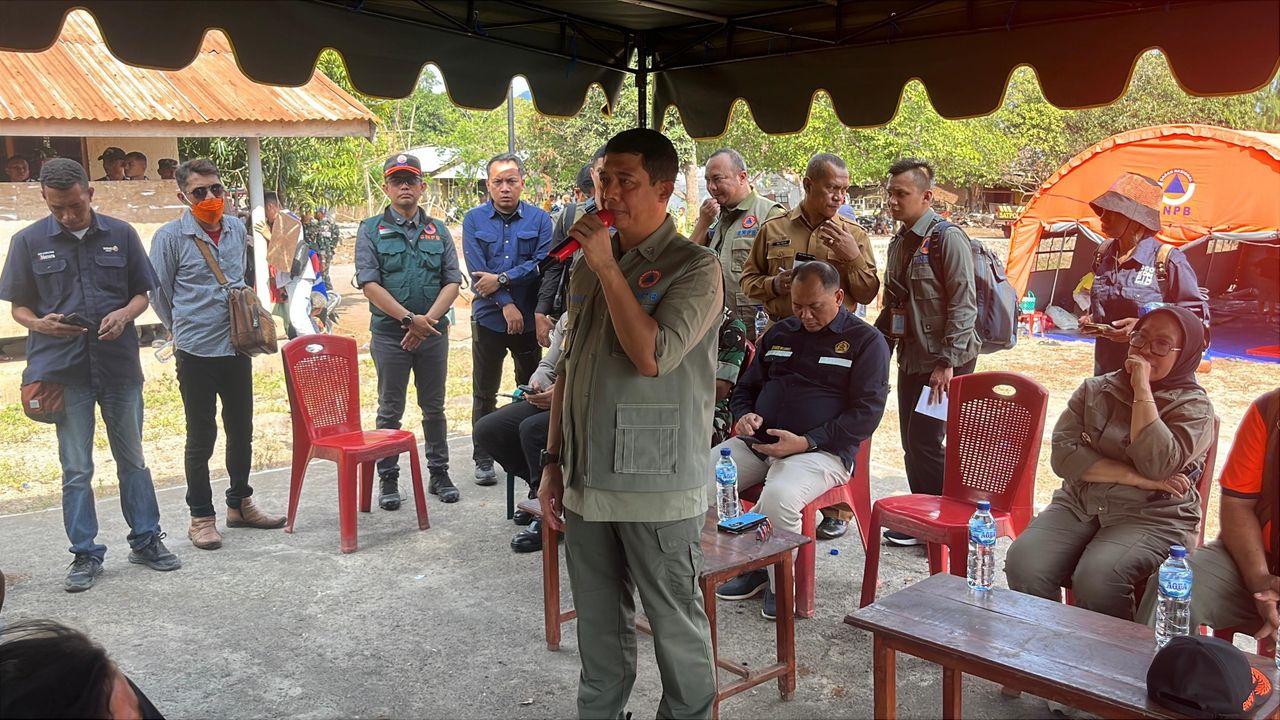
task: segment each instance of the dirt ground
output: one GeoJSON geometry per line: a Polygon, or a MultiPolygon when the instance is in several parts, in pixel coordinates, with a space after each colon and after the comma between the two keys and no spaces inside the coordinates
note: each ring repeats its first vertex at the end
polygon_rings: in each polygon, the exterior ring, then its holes
{"type": "MultiPolygon", "coordinates": [[[[54,428],[27,420],[16,402],[22,359],[0,363],[0,514],[49,507],[59,503],[60,472],[54,428]]],[[[1087,343],[1025,337],[1011,350],[979,357],[978,371],[1000,370],[1024,373],[1036,378],[1049,390],[1050,398],[1045,437],[1039,461],[1036,502],[1046,504],[1060,481],[1049,468],[1048,433],[1082,378],[1092,373],[1092,348],[1087,343]]],[[[142,352],[146,384],[144,391],[147,412],[143,447],[158,488],[182,483],[184,423],[172,365],[159,363],[149,349],[142,352]]],[[[1215,359],[1211,371],[1199,377],[1221,418],[1219,468],[1223,462],[1235,430],[1252,399],[1280,384],[1280,365],[1215,359]]],[[[290,461],[290,422],[279,356],[255,358],[255,389],[259,408],[255,420],[255,468],[286,466],[290,461]]],[[[362,295],[352,284],[351,247],[349,239],[336,256],[333,274],[335,289],[343,296],[337,333],[354,338],[361,349],[361,395],[365,426],[372,427],[376,405],[375,372],[367,354],[369,312],[362,295]]],[[[466,290],[455,307],[456,323],[452,329],[446,411],[451,435],[470,433],[470,293],[466,290]]],[[[873,439],[873,461],[894,468],[902,468],[895,397],[891,395],[881,428],[873,439]]],[[[114,493],[115,469],[107,449],[105,433],[99,432],[96,443],[97,471],[94,483],[99,492],[114,493]]],[[[1209,538],[1216,534],[1216,487],[1209,516],[1209,538]]],[[[876,257],[883,258],[888,237],[876,237],[876,257]]],[[[221,444],[212,459],[215,474],[223,468],[221,444]]],[[[465,460],[455,464],[456,475],[465,478],[471,471],[465,460]]],[[[504,373],[504,393],[514,386],[511,371],[504,373]]],[[[990,244],[1002,251],[1001,240],[993,239],[990,244]]],[[[454,228],[455,241],[460,245],[461,231],[454,228]]],[[[415,422],[405,426],[420,432],[415,422]]]]}

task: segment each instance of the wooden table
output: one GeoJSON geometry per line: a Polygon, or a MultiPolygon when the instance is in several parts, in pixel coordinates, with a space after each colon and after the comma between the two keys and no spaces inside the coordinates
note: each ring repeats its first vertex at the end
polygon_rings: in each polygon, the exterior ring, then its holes
{"type": "MultiPolygon", "coordinates": [[[[713,654],[717,668],[726,670],[739,677],[730,683],[720,684],[717,671],[717,698],[715,711],[717,715],[720,701],[775,678],[778,679],[780,694],[785,701],[792,698],[796,684],[795,656],[793,550],[811,541],[805,536],[775,529],[770,540],[758,543],[754,532],[737,535],[716,530],[717,517],[714,510],[708,510],[701,536],[704,564],[700,579],[706,613],[710,622],[713,654]],[[718,656],[715,588],[742,573],[774,565],[777,591],[776,604],[777,609],[776,628],[777,662],[768,666],[753,669],[718,656]]],[[[548,650],[559,651],[562,624],[577,617],[575,609],[561,609],[558,532],[542,522],[543,550],[544,623],[548,650]]],[[[537,499],[519,502],[519,508],[540,518],[543,512],[537,499]]],[[[638,617],[636,624],[638,630],[652,634],[646,622],[638,617]]]]}
{"type": "MultiPolygon", "coordinates": [[[[946,718],[961,718],[961,682],[966,673],[1105,717],[1167,718],[1179,716],[1147,699],[1145,675],[1155,652],[1152,628],[1002,588],[984,593],[970,591],[964,578],[939,573],[847,616],[845,623],[873,632],[874,682],[874,717],[896,718],[896,654],[897,650],[943,665],[942,715],[946,718]]],[[[1250,663],[1264,672],[1275,686],[1280,678],[1273,660],[1250,654],[1250,663]]],[[[1280,717],[1280,692],[1274,692],[1256,717],[1280,717]]]]}

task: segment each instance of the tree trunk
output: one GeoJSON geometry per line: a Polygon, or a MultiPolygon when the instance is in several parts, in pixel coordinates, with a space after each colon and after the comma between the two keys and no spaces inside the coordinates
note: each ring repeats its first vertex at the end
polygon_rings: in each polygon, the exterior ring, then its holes
{"type": "Polygon", "coordinates": [[[692,230],[698,219],[699,207],[701,203],[700,194],[698,190],[698,172],[699,168],[696,163],[687,163],[684,168],[684,172],[686,184],[685,201],[685,227],[692,230]]]}

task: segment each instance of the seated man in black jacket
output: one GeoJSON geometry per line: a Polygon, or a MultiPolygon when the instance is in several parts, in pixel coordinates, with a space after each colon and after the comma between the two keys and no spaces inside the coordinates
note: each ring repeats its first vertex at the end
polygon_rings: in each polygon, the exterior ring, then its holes
{"type": "MultiPolygon", "coordinates": [[[[881,421],[888,392],[889,347],[880,332],[843,307],[844,295],[837,270],[825,261],[812,261],[798,265],[793,271],[791,297],[795,315],[778,322],[763,336],[755,360],[733,391],[731,406],[737,436],[712,449],[713,463],[719,460],[721,448],[728,448],[738,468],[739,490],[765,483],[754,511],[767,515],[775,527],[800,534],[803,508],[826,491],[849,480],[860,443],[868,439],[881,421]]],[[[770,620],[776,615],[770,576],[760,569],[722,585],[716,592],[719,599],[745,599],[765,591],[763,615],[770,620]]]]}

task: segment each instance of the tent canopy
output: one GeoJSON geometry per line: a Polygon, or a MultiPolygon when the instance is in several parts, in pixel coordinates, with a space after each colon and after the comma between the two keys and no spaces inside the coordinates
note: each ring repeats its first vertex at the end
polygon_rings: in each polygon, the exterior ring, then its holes
{"type": "Polygon", "coordinates": [[[8,0],[0,30],[0,49],[35,51],[52,46],[67,12],[81,6],[96,16],[112,52],[127,64],[175,70],[191,63],[208,28],[226,31],[241,69],[254,80],[279,86],[308,83],[319,53],[331,47],[345,58],[354,86],[371,96],[402,97],[411,93],[424,63],[439,67],[456,104],[490,110],[503,102],[512,75],[527,78],[540,113],[571,116],[580,110],[590,85],[599,83],[612,103],[628,73],[640,80],[641,106],[660,118],[675,105],[689,134],[699,138],[722,134],[734,101],[746,99],[760,128],[774,134],[802,129],[815,92],[829,92],[841,121],[850,126],[875,126],[891,120],[907,81],[923,80],[938,111],[949,119],[981,115],[997,109],[1010,73],[1023,63],[1036,69],[1048,101],[1067,109],[1103,105],[1122,95],[1137,56],[1155,46],[1165,53],[1180,84],[1193,95],[1244,93],[1263,87],[1280,67],[1280,2],[1244,0],[1119,0],[1112,2],[985,0],[600,0],[594,1],[508,0],[477,3],[472,0],[224,0],[217,2],[126,0],[8,0]]]}
{"type": "Polygon", "coordinates": [[[1087,236],[1100,237],[1100,222],[1088,203],[1102,193],[1126,170],[1157,179],[1164,189],[1160,240],[1181,246],[1210,236],[1269,243],[1280,243],[1280,135],[1237,131],[1205,125],[1162,125],[1118,134],[1088,149],[1068,161],[1040,187],[1014,225],[1009,249],[1008,277],[1021,295],[1026,290],[1042,237],[1063,232],[1075,224],[1089,229],[1087,236]]]}

